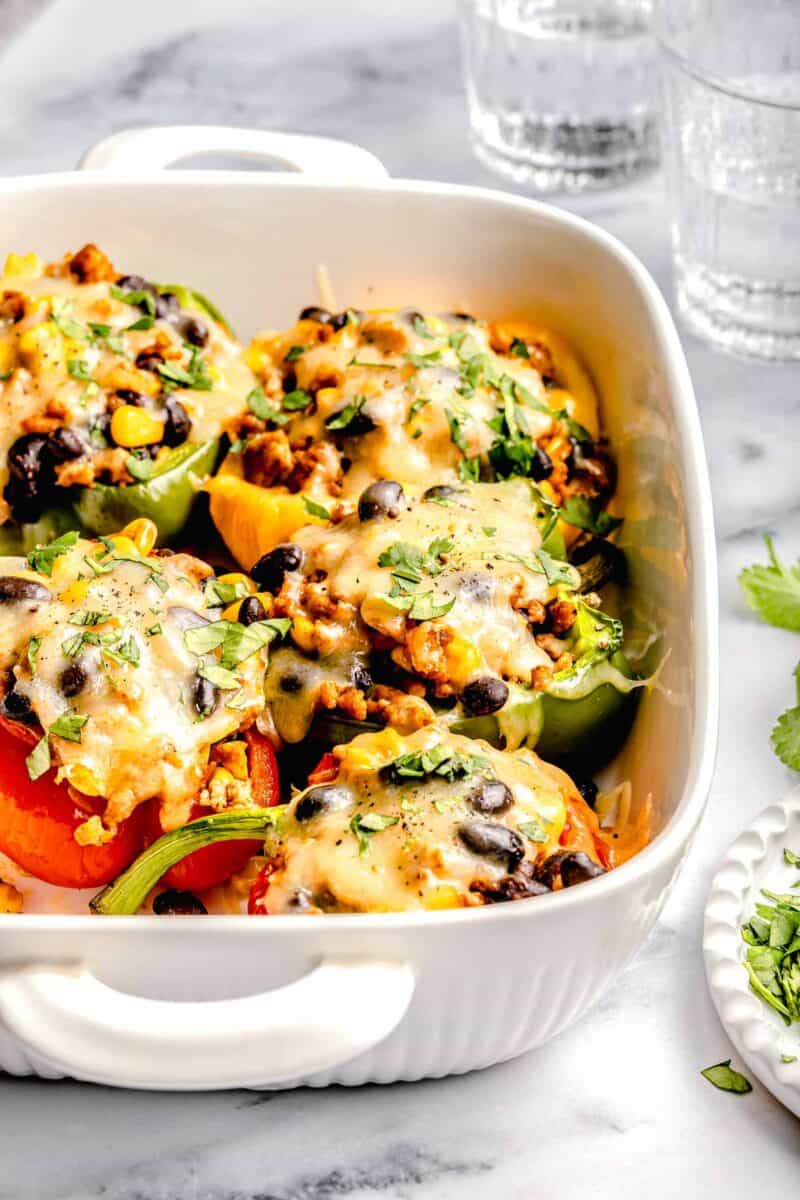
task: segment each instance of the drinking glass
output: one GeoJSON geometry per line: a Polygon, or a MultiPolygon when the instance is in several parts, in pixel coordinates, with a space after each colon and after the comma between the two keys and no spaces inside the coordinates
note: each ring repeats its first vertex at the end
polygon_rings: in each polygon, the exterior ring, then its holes
{"type": "Polygon", "coordinates": [[[653,80],[656,52],[651,33],[651,0],[459,0],[463,60],[473,144],[480,159],[507,177],[542,191],[602,188],[635,177],[658,162],[655,107],[658,93],[653,80]]]}
{"type": "Polygon", "coordinates": [[[691,329],[727,350],[763,358],[800,360],[800,0],[661,0],[656,12],[656,33],[661,46],[664,109],[663,141],[672,206],[672,232],[675,283],[679,307],[691,329]]]}

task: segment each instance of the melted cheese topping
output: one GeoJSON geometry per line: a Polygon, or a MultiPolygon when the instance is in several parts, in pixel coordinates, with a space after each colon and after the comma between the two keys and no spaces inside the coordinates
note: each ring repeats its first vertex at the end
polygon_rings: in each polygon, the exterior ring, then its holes
{"type": "MultiPolygon", "coordinates": [[[[580,421],[594,438],[598,432],[597,400],[591,381],[569,345],[554,333],[523,324],[505,326],[450,317],[425,316],[407,311],[372,314],[348,323],[336,333],[328,325],[302,319],[289,333],[260,335],[248,353],[249,360],[264,380],[267,393],[277,390],[290,362],[295,387],[314,396],[314,404],[283,413],[290,418],[284,428],[293,447],[332,439],[342,446],[347,463],[341,483],[341,496],[354,499],[372,479],[386,477],[399,480],[413,495],[435,481],[445,483],[460,479],[466,470],[494,471],[489,461],[491,447],[509,431],[497,427],[510,407],[509,385],[522,385],[512,419],[517,432],[539,443],[564,441],[566,417],[580,421]],[[358,413],[343,425],[354,406],[358,413]]],[[[325,480],[315,475],[300,490],[325,494],[325,480]]],[[[338,485],[327,494],[340,494],[338,485]]]]}
{"type": "Polygon", "coordinates": [[[29,570],[25,559],[0,558],[0,576],[25,579],[49,589],[51,599],[0,602],[0,670],[11,673],[15,693],[25,696],[43,731],[65,717],[85,719],[74,740],[51,734],[51,756],[62,778],[82,792],[107,799],[104,821],[111,828],[147,797],[161,797],[163,827],[172,828],[188,820],[190,805],[209,776],[209,747],[253,722],[262,704],[261,680],[266,655],[261,651],[240,662],[207,716],[200,715],[194,701],[199,668],[217,665],[218,655],[213,652],[201,657],[187,647],[185,630],[219,618],[219,609],[209,609],[202,585],[212,570],[186,553],[166,557],[138,555],[126,538],[118,538],[118,550],[84,539],[53,561],[51,576],[29,570]],[[79,670],[82,684],[76,694],[65,672],[79,670]]]}
{"type": "MultiPolygon", "coordinates": [[[[118,388],[139,393],[142,404],[163,422],[166,390],[158,371],[135,366],[138,355],[159,354],[166,367],[187,368],[192,364],[192,347],[182,339],[179,323],[158,318],[147,329],[131,329],[148,315],[141,309],[112,296],[113,281],[78,283],[73,276],[54,274],[61,267],[51,267],[47,275],[35,255],[16,263],[15,272],[0,279],[0,490],[8,477],[7,454],[22,432],[46,433],[65,425],[81,434],[87,447],[81,461],[98,459],[110,443],[101,423],[118,388]]],[[[244,360],[241,345],[217,322],[199,311],[185,310],[184,315],[200,319],[209,333],[200,355],[211,384],[207,391],[179,385],[174,393],[191,418],[190,442],[214,440],[246,409],[246,397],[257,382],[244,360]]],[[[72,460],[70,482],[79,482],[72,460]]]]}
{"type": "Polygon", "coordinates": [[[392,730],[363,735],[335,750],[340,772],[333,784],[326,785],[329,805],[304,821],[295,816],[308,791],[294,798],[286,819],[266,844],[278,865],[268,882],[267,907],[270,913],[323,910],[369,912],[440,908],[483,903],[481,887],[493,888],[508,876],[511,863],[501,855],[479,853],[462,838],[462,831],[474,822],[490,823],[514,832],[520,860],[533,864],[556,852],[566,820],[568,800],[577,794],[567,774],[543,762],[530,749],[503,754],[482,743],[427,727],[403,739],[392,730]],[[433,749],[459,755],[467,766],[451,780],[434,773],[422,778],[387,779],[385,768],[403,755],[416,755],[433,749]],[[482,779],[500,780],[509,788],[514,802],[503,812],[486,815],[470,797],[482,779]]]}
{"type": "MultiPolygon", "coordinates": [[[[399,667],[436,685],[441,697],[460,692],[472,678],[488,674],[530,685],[537,667],[550,667],[552,660],[535,640],[529,610],[546,605],[558,591],[541,568],[541,533],[535,520],[536,498],[528,481],[512,480],[501,483],[461,485],[446,502],[421,499],[394,517],[362,521],[355,515],[332,527],[313,525],[298,531],[294,541],[304,551],[303,573],[287,576],[288,606],[295,615],[293,635],[300,648],[316,650],[323,657],[296,670],[288,650],[276,655],[267,674],[266,693],[278,731],[285,740],[296,741],[306,734],[322,679],[345,680],[356,656],[380,647],[393,647],[392,658],[399,667]],[[293,677],[293,691],[283,683],[288,670],[293,677]]],[[[574,570],[561,563],[563,579],[576,583],[574,570]]]]}

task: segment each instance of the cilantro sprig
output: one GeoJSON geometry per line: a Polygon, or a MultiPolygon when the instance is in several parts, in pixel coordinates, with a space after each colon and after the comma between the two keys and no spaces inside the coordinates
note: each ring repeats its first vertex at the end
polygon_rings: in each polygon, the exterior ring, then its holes
{"type": "MultiPolygon", "coordinates": [[[[766,565],[755,564],[742,570],[739,580],[745,599],[750,608],[769,624],[788,631],[800,633],[800,562],[789,568],[778,559],[771,536],[765,535],[769,561],[766,565]]],[[[791,769],[800,770],[800,663],[794,670],[796,685],[796,705],[788,708],[780,715],[771,733],[772,745],[779,759],[791,769]]]]}
{"type": "Polygon", "coordinates": [[[430,777],[442,778],[450,782],[471,777],[477,774],[487,777],[491,775],[489,760],[480,755],[465,755],[440,742],[423,751],[409,753],[398,757],[382,769],[382,774],[389,782],[401,785],[410,779],[421,780],[430,777]]]}

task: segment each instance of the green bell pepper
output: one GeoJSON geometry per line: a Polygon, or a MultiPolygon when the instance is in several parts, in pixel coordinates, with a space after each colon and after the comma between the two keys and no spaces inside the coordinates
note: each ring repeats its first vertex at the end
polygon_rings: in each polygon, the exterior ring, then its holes
{"type": "Polygon", "coordinates": [[[63,508],[53,508],[45,511],[38,521],[19,525],[10,522],[0,528],[0,555],[25,556],[38,546],[47,544],[65,532],[75,529],[78,523],[73,512],[63,508]]]}
{"type": "Polygon", "coordinates": [[[171,867],[196,850],[223,841],[252,839],[266,833],[268,828],[275,825],[286,809],[285,805],[266,808],[240,809],[211,814],[195,820],[160,837],[146,850],[115,880],[94,897],[90,904],[91,910],[101,915],[132,915],[137,912],[151,890],[171,867]]]}
{"type": "Polygon", "coordinates": [[[162,467],[149,480],[125,486],[98,485],[78,489],[74,501],[75,514],[84,528],[97,535],[115,534],[128,522],[140,517],[151,518],[159,529],[159,545],[168,542],[178,534],[187,522],[200,483],[212,472],[217,460],[220,444],[219,438],[208,442],[184,444],[171,450],[162,460],[162,467]]]}
{"type": "MultiPolygon", "coordinates": [[[[577,599],[578,615],[568,643],[574,659],[571,669],[558,673],[546,689],[538,691],[519,686],[511,688],[509,699],[498,713],[471,717],[458,707],[439,714],[453,732],[486,741],[500,749],[528,745],[544,758],[582,772],[593,771],[614,757],[628,733],[635,713],[639,684],[622,650],[622,623],[577,599]]],[[[323,714],[316,717],[311,728],[311,738],[327,745],[346,743],[358,734],[379,728],[375,723],[359,722],[323,714]]]]}

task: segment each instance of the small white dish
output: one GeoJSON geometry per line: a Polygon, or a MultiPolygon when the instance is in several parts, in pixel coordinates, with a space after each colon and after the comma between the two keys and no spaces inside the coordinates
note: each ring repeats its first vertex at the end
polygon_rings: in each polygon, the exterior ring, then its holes
{"type": "Polygon", "coordinates": [[[712,998],[724,1028],[742,1059],[768,1090],[795,1115],[800,1117],[800,1024],[786,1025],[779,1014],[751,991],[744,964],[745,948],[740,929],[752,917],[763,887],[776,893],[787,892],[800,876],[800,870],[783,862],[783,848],[800,852],[800,788],[795,788],[781,801],[766,808],[732,844],[714,878],[706,908],[703,943],[706,971],[712,998]],[[781,1056],[797,1056],[797,1061],[784,1063],[781,1056]]]}

